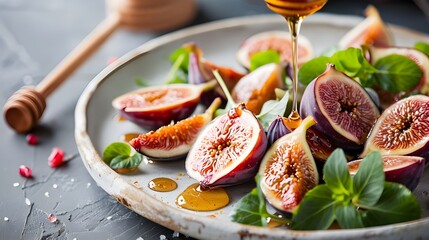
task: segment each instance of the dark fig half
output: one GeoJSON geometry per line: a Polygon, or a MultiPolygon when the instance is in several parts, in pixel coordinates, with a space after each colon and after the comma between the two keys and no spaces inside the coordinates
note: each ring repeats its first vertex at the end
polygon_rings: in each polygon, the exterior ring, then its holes
{"type": "Polygon", "coordinates": [[[124,118],[146,129],[155,129],[168,124],[172,121],[178,121],[189,117],[194,111],[199,103],[202,92],[213,88],[216,84],[215,80],[207,83],[198,85],[188,84],[174,84],[159,86],[148,87],[126,93],[114,99],[112,102],[113,107],[118,110],[124,118]]]}
{"type": "MultiPolygon", "coordinates": [[[[424,172],[425,162],[424,158],[416,156],[408,156],[392,155],[387,156],[382,156],[383,165],[383,169],[385,174],[385,180],[387,181],[399,183],[403,184],[409,188],[412,192],[416,188],[424,172]]],[[[360,164],[362,160],[360,159],[348,163],[349,171],[351,175],[355,175],[359,168],[360,164]]]]}
{"type": "Polygon", "coordinates": [[[329,138],[332,143],[337,147],[352,151],[359,151],[365,142],[369,132],[380,114],[378,108],[363,87],[358,83],[343,73],[336,70],[333,65],[329,64],[326,71],[310,83],[305,90],[302,99],[300,107],[300,112],[303,117],[309,116],[313,116],[316,120],[318,124],[314,126],[315,130],[322,133],[329,138]]]}
{"type": "Polygon", "coordinates": [[[317,122],[310,116],[303,120],[300,126],[290,133],[285,135],[277,140],[269,149],[266,153],[263,159],[259,170],[260,180],[260,187],[267,200],[271,205],[280,210],[286,212],[293,212],[295,208],[299,205],[304,196],[307,192],[318,184],[319,178],[317,169],[309,147],[306,141],[306,130],[317,122]]]}
{"type": "Polygon", "coordinates": [[[429,158],[429,97],[422,95],[415,95],[403,99],[390,106],[385,110],[377,121],[372,130],[365,145],[364,152],[360,155],[363,157],[371,151],[378,151],[383,155],[406,155],[421,156],[425,158],[429,158]]]}
{"type": "Polygon", "coordinates": [[[261,160],[266,150],[267,145],[267,141],[265,133],[261,125],[252,112],[246,109],[244,104],[239,104],[238,106],[231,109],[226,113],[213,120],[201,133],[193,145],[188,154],[185,165],[188,175],[200,182],[200,185],[206,188],[211,188],[234,185],[249,181],[252,181],[258,169],[261,160]]]}
{"type": "Polygon", "coordinates": [[[192,116],[182,120],[174,124],[163,126],[155,131],[151,131],[140,135],[129,142],[132,147],[138,152],[154,160],[172,160],[185,158],[190,149],[201,131],[212,119],[215,111],[220,106],[221,101],[218,97],[205,112],[205,113],[192,116]]]}

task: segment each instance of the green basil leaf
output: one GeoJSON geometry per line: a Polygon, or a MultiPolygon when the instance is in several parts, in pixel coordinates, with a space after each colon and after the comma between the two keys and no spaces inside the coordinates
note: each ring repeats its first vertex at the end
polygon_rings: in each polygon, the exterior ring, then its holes
{"type": "Polygon", "coordinates": [[[330,61],[330,58],[325,56],[322,56],[315,58],[303,64],[300,68],[298,74],[298,78],[301,83],[305,85],[307,85],[313,80],[320,75],[326,71],[327,65],[330,61]]]}
{"type": "Polygon", "coordinates": [[[324,166],[323,171],[323,176],[324,180],[333,193],[338,194],[350,194],[350,190],[352,189],[352,180],[348,168],[347,164],[347,160],[343,150],[341,149],[336,149],[328,158],[324,166]]]}
{"type": "Polygon", "coordinates": [[[171,75],[169,79],[166,80],[166,84],[173,84],[184,83],[188,83],[188,77],[186,73],[181,69],[177,69],[177,73],[176,71],[175,74],[171,75]]]}
{"type": "Polygon", "coordinates": [[[361,50],[356,48],[348,48],[348,49],[336,52],[335,54],[331,56],[330,61],[330,62],[334,64],[336,69],[348,75],[348,76],[353,77],[361,70],[362,66],[364,66],[363,62],[366,61],[363,55],[361,50]]]}
{"type": "Polygon", "coordinates": [[[134,80],[135,84],[142,87],[146,87],[150,85],[149,83],[142,78],[140,77],[135,77],[134,80]]]}
{"type": "Polygon", "coordinates": [[[394,93],[398,93],[414,89],[418,84],[423,73],[419,66],[413,61],[404,56],[396,54],[392,54],[382,58],[377,61],[374,65],[377,70],[375,77],[379,86],[385,90],[394,93]]]}
{"type": "Polygon", "coordinates": [[[186,49],[182,47],[181,47],[174,50],[173,53],[170,54],[169,59],[171,63],[175,63],[181,57],[184,59],[180,62],[179,67],[180,68],[186,73],[188,72],[189,58],[189,50],[186,49]]]}
{"type": "Polygon", "coordinates": [[[239,223],[257,226],[266,226],[266,219],[261,216],[259,209],[260,204],[260,200],[257,194],[252,192],[247,194],[236,203],[234,208],[231,213],[230,218],[233,222],[237,222],[239,223]]]}
{"type": "Polygon", "coordinates": [[[417,42],[414,46],[414,48],[424,53],[428,56],[429,56],[429,43],[423,42],[417,42]]]}
{"type": "Polygon", "coordinates": [[[362,161],[356,174],[353,178],[353,190],[354,198],[353,202],[359,205],[370,206],[374,205],[379,199],[383,191],[385,175],[384,176],[383,165],[380,154],[374,151],[369,153],[362,161]]]}
{"type": "Polygon", "coordinates": [[[131,148],[127,143],[119,142],[114,142],[112,143],[106,147],[103,153],[103,158],[104,162],[110,165],[110,164],[112,160],[113,159],[118,156],[123,156],[127,157],[130,156],[131,152],[131,148]]]}
{"type": "Polygon", "coordinates": [[[336,207],[335,212],[336,219],[339,225],[344,229],[359,228],[363,228],[364,226],[362,220],[362,212],[358,211],[356,207],[352,205],[341,205],[336,207]]]}
{"type": "Polygon", "coordinates": [[[293,215],[291,227],[295,230],[318,230],[327,229],[333,222],[335,218],[334,211],[334,207],[336,203],[335,199],[332,198],[333,193],[329,187],[325,184],[319,185],[307,192],[305,196],[301,202],[297,210],[293,215]]]}
{"type": "Polygon", "coordinates": [[[185,55],[182,54],[177,57],[176,61],[175,61],[170,69],[166,78],[166,84],[183,83],[187,83],[187,77],[182,68],[181,70],[181,65],[185,59],[185,55]]]}
{"type": "Polygon", "coordinates": [[[141,163],[143,158],[141,154],[137,153],[136,153],[132,156],[118,156],[112,159],[111,163],[110,161],[110,166],[112,169],[116,169],[125,168],[130,169],[136,167],[141,163]]]}
{"type": "Polygon", "coordinates": [[[273,50],[268,50],[264,51],[258,52],[252,55],[250,59],[250,71],[253,71],[261,66],[271,63],[279,63],[280,61],[280,55],[277,51],[273,50]]]}
{"type": "Polygon", "coordinates": [[[282,98],[278,101],[274,100],[272,100],[265,102],[261,110],[261,112],[257,117],[266,132],[268,129],[270,124],[275,120],[278,115],[283,116],[286,110],[288,104],[289,98],[289,92],[286,92],[282,98]]]}
{"type": "Polygon", "coordinates": [[[395,183],[385,182],[383,191],[378,202],[375,205],[366,207],[366,213],[363,218],[363,222],[366,227],[384,225],[391,224],[419,219],[421,216],[421,209],[419,204],[416,198],[410,190],[404,186],[400,184],[395,183]]]}

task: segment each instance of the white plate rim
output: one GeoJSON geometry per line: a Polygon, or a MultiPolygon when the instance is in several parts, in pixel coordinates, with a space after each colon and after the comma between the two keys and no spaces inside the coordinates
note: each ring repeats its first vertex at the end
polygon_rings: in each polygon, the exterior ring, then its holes
{"type": "MultiPolygon", "coordinates": [[[[372,239],[386,237],[410,236],[410,231],[424,234],[425,228],[429,227],[429,217],[409,222],[361,229],[349,229],[314,231],[298,231],[283,229],[258,227],[229,222],[221,222],[213,218],[194,215],[179,208],[175,208],[160,202],[148,194],[143,194],[138,188],[124,180],[121,176],[106,165],[92,143],[87,128],[87,107],[98,86],[111,74],[121,68],[126,66],[127,62],[149,51],[166,43],[175,41],[184,37],[222,29],[257,23],[276,23],[283,20],[279,16],[273,14],[239,17],[211,22],[184,29],[158,37],[147,42],[120,58],[114,63],[108,66],[89,83],[78,100],[75,111],[75,140],[83,162],[87,170],[100,187],[125,206],[139,214],[159,224],[171,229],[197,238],[234,239],[282,239],[286,238],[301,239],[326,239],[361,238],[372,239]]],[[[359,17],[346,15],[324,14],[318,13],[307,20],[335,25],[346,25],[355,24],[363,19],[359,17]]],[[[398,26],[389,25],[390,28],[396,31],[426,37],[424,34],[398,26]]]]}

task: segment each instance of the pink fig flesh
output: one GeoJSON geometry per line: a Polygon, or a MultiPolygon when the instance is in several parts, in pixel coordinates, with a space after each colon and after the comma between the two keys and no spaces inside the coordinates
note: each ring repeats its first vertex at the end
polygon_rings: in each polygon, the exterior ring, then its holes
{"type": "Polygon", "coordinates": [[[322,133],[334,144],[334,149],[338,147],[355,152],[361,150],[372,127],[380,114],[378,108],[374,103],[368,93],[358,83],[341,72],[335,70],[334,66],[329,64],[326,71],[310,83],[305,90],[301,101],[300,110],[302,117],[313,116],[318,124],[313,127],[315,131],[322,133]]]}
{"type": "Polygon", "coordinates": [[[292,132],[278,139],[268,150],[264,156],[259,170],[260,180],[260,185],[262,192],[269,203],[277,209],[286,212],[293,212],[295,208],[299,205],[304,196],[307,192],[318,184],[319,178],[317,168],[306,140],[306,130],[317,122],[310,116],[305,118],[299,127],[292,132]]]}
{"type": "Polygon", "coordinates": [[[152,130],[168,124],[173,121],[178,121],[188,117],[194,112],[200,100],[200,95],[204,89],[202,85],[182,84],[173,84],[171,85],[157,86],[144,88],[126,93],[114,99],[112,102],[113,107],[119,111],[121,116],[143,128],[152,130]]]}
{"type": "Polygon", "coordinates": [[[403,99],[397,102],[386,109],[379,118],[372,129],[367,141],[363,153],[360,155],[363,157],[371,151],[378,151],[383,155],[404,155],[421,156],[427,159],[429,156],[429,97],[422,95],[415,95],[403,99]]]}
{"type": "Polygon", "coordinates": [[[211,188],[234,185],[253,180],[266,149],[267,145],[267,139],[262,127],[254,115],[244,107],[244,103],[238,106],[233,108],[227,113],[217,118],[206,127],[199,136],[190,150],[187,157],[185,165],[188,175],[200,182],[201,187],[211,188]]]}
{"type": "MultiPolygon", "coordinates": [[[[409,188],[412,192],[415,189],[423,175],[425,164],[424,158],[416,156],[387,155],[382,157],[383,164],[383,168],[385,175],[385,180],[390,182],[394,182],[402,184],[409,188]]],[[[355,175],[359,168],[360,164],[362,160],[360,159],[348,163],[349,171],[351,175],[355,175]]]]}

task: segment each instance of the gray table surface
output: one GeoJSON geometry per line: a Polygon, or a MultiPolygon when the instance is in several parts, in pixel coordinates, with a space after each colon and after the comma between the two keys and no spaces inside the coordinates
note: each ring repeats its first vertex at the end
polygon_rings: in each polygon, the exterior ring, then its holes
{"type": "MultiPolygon", "coordinates": [[[[187,237],[150,221],[134,213],[118,203],[97,186],[85,169],[77,150],[74,139],[74,108],[80,94],[91,79],[105,67],[109,58],[122,55],[151,38],[156,37],[160,33],[138,33],[119,30],[104,44],[98,52],[52,95],[48,99],[48,107],[38,127],[31,131],[39,137],[40,145],[30,147],[25,140],[25,135],[17,134],[7,127],[2,117],[0,124],[0,239],[140,239],[178,239],[187,237]],[[50,168],[46,162],[51,150],[55,145],[65,150],[66,155],[74,157],[68,164],[56,169],[50,168]],[[22,178],[18,173],[18,167],[23,164],[32,167],[34,178],[29,180],[22,178]],[[52,213],[58,217],[58,224],[52,224],[47,219],[47,215],[52,213]]],[[[17,0],[0,0],[0,105],[3,106],[9,96],[23,85],[35,85],[105,17],[104,1],[100,0],[35,0],[31,1],[17,0]]],[[[404,26],[414,30],[429,33],[429,19],[411,0],[401,1],[397,0],[351,1],[330,0],[321,12],[343,14],[361,15],[368,3],[374,4],[381,12],[382,16],[386,22],[404,26]]],[[[270,13],[262,0],[197,0],[199,14],[190,25],[239,16],[270,13]]]]}

